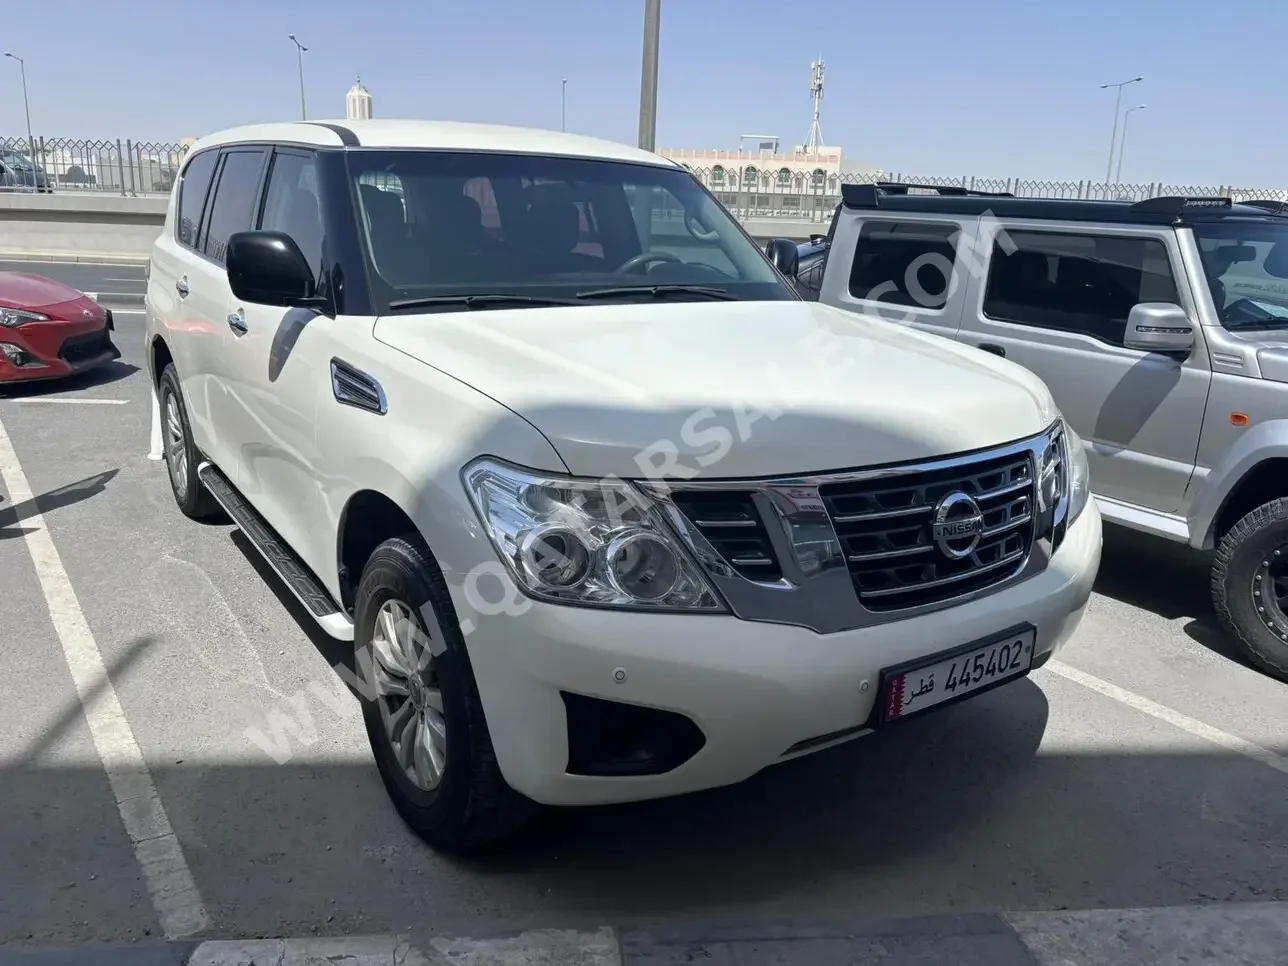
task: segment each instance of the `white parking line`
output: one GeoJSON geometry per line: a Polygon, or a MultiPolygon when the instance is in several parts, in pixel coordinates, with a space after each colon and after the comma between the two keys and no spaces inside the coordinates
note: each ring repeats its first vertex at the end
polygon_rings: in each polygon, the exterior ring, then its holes
{"type": "Polygon", "coordinates": [[[1288,758],[1247,740],[1228,733],[1063,663],[1052,659],[1045,667],[1064,678],[1119,702],[1139,712],[1169,724],[1192,735],[1230,751],[1259,762],[1283,774],[1288,775],[1288,758]]]}
{"type": "Polygon", "coordinates": [[[72,397],[42,398],[36,397],[16,400],[22,404],[75,404],[98,405],[126,405],[130,400],[122,399],[91,398],[87,397],[82,398],[72,397]]]}
{"type": "MultiPolygon", "coordinates": [[[[132,730],[121,706],[72,585],[41,513],[36,512],[23,516],[28,527],[22,537],[30,555],[97,752],[105,770],[118,810],[138,861],[165,936],[172,939],[190,936],[210,925],[204,905],[132,730]]],[[[5,428],[0,422],[0,476],[6,484],[12,506],[28,502],[34,497],[5,428]]]]}

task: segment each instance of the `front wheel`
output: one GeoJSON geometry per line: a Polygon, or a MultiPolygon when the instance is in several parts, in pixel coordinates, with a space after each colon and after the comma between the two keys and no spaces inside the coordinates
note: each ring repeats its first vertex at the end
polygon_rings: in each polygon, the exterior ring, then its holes
{"type": "Polygon", "coordinates": [[[355,598],[355,660],[365,685],[362,697],[365,726],[381,778],[400,815],[426,842],[445,851],[466,852],[516,831],[536,809],[534,804],[510,788],[499,770],[466,648],[441,571],[418,534],[387,540],[374,551],[363,572],[355,598]]]}
{"type": "Polygon", "coordinates": [[[1281,498],[1258,507],[1239,521],[1220,542],[1212,575],[1212,589],[1215,609],[1253,663],[1262,671],[1288,682],[1288,498],[1281,498]]]}

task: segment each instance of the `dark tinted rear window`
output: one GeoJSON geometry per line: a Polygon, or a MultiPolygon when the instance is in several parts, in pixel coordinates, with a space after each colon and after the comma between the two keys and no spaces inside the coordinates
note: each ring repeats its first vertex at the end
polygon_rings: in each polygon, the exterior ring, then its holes
{"type": "Polygon", "coordinates": [[[850,276],[849,291],[854,297],[873,301],[934,310],[942,309],[946,303],[955,255],[955,241],[960,230],[957,225],[873,220],[862,223],[850,276]]]}
{"type": "Polygon", "coordinates": [[[208,256],[222,263],[229,237],[234,233],[253,228],[260,178],[266,155],[263,150],[237,150],[226,153],[214,195],[203,251],[208,256]]]}
{"type": "Polygon", "coordinates": [[[178,242],[190,248],[195,247],[202,209],[206,198],[218,155],[217,151],[210,150],[198,154],[191,159],[184,174],[180,189],[178,231],[178,242]]]}

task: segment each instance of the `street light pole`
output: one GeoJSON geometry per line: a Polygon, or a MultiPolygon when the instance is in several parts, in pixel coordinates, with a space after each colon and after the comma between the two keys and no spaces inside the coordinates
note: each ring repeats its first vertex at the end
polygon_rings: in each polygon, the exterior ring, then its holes
{"type": "Polygon", "coordinates": [[[638,145],[642,150],[651,151],[655,149],[659,47],[660,39],[660,0],[645,0],[642,77],[639,122],[638,145]]]}
{"type": "Polygon", "coordinates": [[[1123,157],[1125,152],[1125,147],[1127,140],[1128,124],[1131,113],[1147,108],[1147,104],[1140,104],[1138,106],[1128,109],[1123,116],[1123,126],[1121,138],[1119,143],[1117,169],[1115,175],[1115,182],[1121,185],[1123,157]]]}
{"type": "Polygon", "coordinates": [[[561,131],[566,131],[566,98],[567,78],[562,79],[561,94],[561,131]]]}
{"type": "Polygon", "coordinates": [[[1118,136],[1118,127],[1121,105],[1122,90],[1125,86],[1144,80],[1141,75],[1126,81],[1114,84],[1105,84],[1099,85],[1101,89],[1116,88],[1116,97],[1113,129],[1110,146],[1106,177],[1106,183],[1110,183],[1113,176],[1114,158],[1114,151],[1118,136]]]}
{"type": "Polygon", "coordinates": [[[29,161],[32,166],[32,186],[34,191],[38,186],[36,170],[37,161],[32,133],[24,59],[10,52],[5,51],[4,56],[18,62],[20,66],[21,81],[22,87],[24,108],[29,145],[29,161]]]}
{"type": "Polygon", "coordinates": [[[302,59],[302,53],[309,49],[300,43],[294,33],[288,35],[297,48],[297,62],[300,91],[301,113],[301,120],[307,120],[305,97],[305,90],[302,59]]]}

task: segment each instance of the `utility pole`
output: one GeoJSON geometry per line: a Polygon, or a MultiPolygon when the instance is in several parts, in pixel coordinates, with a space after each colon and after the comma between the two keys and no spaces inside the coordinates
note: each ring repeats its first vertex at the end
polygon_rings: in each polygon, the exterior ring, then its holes
{"type": "Polygon", "coordinates": [[[302,53],[309,49],[300,43],[294,33],[288,35],[297,48],[297,63],[300,91],[301,113],[301,120],[307,120],[305,98],[305,89],[302,60],[302,53]]]}
{"type": "Polygon", "coordinates": [[[566,131],[566,98],[567,78],[562,79],[561,94],[561,131],[566,131]]]}
{"type": "Polygon", "coordinates": [[[660,24],[660,0],[645,0],[644,34],[638,145],[643,150],[654,151],[656,146],[656,125],[660,24]]]}
{"type": "Polygon", "coordinates": [[[1117,184],[1122,184],[1122,168],[1127,140],[1128,127],[1130,116],[1133,112],[1145,109],[1148,105],[1142,104],[1135,107],[1130,108],[1123,114],[1122,132],[1119,144],[1117,167],[1115,175],[1115,180],[1117,184]]]}
{"type": "Polygon", "coordinates": [[[1144,80],[1141,75],[1126,81],[1114,84],[1105,84],[1099,85],[1101,89],[1116,88],[1116,96],[1114,122],[1107,166],[1106,183],[1111,183],[1114,175],[1114,153],[1118,135],[1118,128],[1121,106],[1122,89],[1126,86],[1144,80]]]}
{"type": "Polygon", "coordinates": [[[29,162],[32,167],[32,187],[34,191],[38,186],[37,171],[37,164],[34,141],[32,134],[24,59],[10,52],[5,52],[4,56],[19,62],[26,124],[29,144],[29,162]]]}

